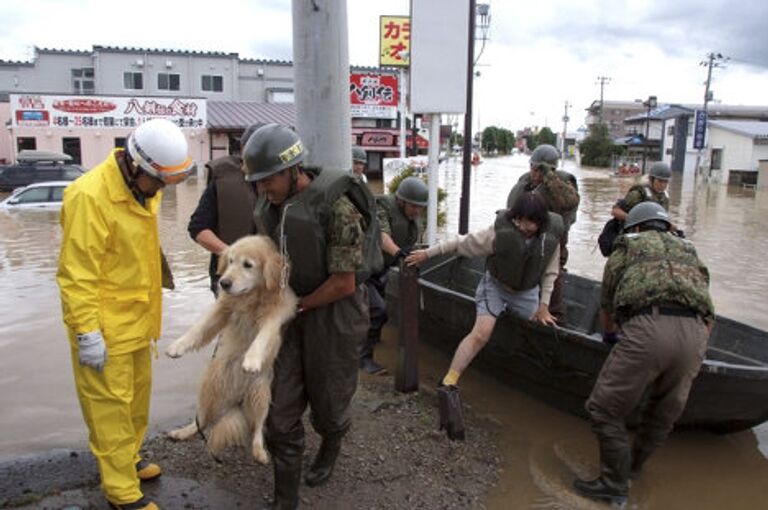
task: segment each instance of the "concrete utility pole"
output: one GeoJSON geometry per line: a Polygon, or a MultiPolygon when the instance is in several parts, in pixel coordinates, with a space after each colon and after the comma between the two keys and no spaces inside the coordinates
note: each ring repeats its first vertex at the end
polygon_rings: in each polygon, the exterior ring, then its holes
{"type": "Polygon", "coordinates": [[[566,100],[564,104],[564,114],[562,119],[563,123],[563,130],[562,134],[560,152],[561,150],[561,162],[563,161],[566,155],[566,147],[567,125],[569,120],[568,111],[569,107],[571,106],[567,100],[566,100]]]}
{"type": "Polygon", "coordinates": [[[611,77],[602,76],[598,76],[597,79],[599,81],[595,82],[600,84],[600,96],[599,119],[599,123],[602,124],[603,122],[603,117],[604,89],[605,85],[611,81],[611,77]]]}
{"type": "MultiPolygon", "coordinates": [[[[712,100],[713,95],[710,89],[712,77],[712,72],[713,68],[723,68],[726,61],[731,59],[719,53],[710,52],[707,56],[706,60],[700,62],[700,65],[707,67],[707,78],[705,82],[705,91],[703,105],[704,118],[708,124],[708,102],[712,100]]],[[[697,176],[700,171],[699,167],[702,159],[703,148],[699,148],[697,152],[695,173],[697,176]]],[[[705,135],[704,139],[706,140],[706,135],[707,129],[705,124],[704,131],[705,135]]]]}
{"type": "Polygon", "coordinates": [[[292,0],[293,45],[296,121],[297,130],[308,151],[305,165],[346,170],[351,169],[351,123],[349,99],[349,59],[346,0],[292,0]]]}

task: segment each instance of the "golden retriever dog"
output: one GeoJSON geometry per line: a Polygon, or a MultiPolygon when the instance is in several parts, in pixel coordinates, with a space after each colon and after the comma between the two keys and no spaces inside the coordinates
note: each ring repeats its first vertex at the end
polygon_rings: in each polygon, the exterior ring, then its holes
{"type": "Polygon", "coordinates": [[[288,261],[283,258],[270,238],[258,235],[242,238],[230,246],[220,258],[218,272],[221,277],[219,283],[220,290],[216,302],[203,318],[167,348],[166,354],[173,358],[204,347],[220,334],[218,347],[206,370],[198,394],[197,419],[189,425],[169,432],[169,437],[178,440],[188,440],[197,433],[208,431],[207,444],[213,454],[228,446],[237,445],[246,446],[250,437],[252,454],[258,462],[266,464],[269,458],[263,443],[263,425],[270,407],[273,364],[281,345],[283,326],[295,315],[298,299],[287,284],[281,285],[281,275],[288,274],[288,261]]]}

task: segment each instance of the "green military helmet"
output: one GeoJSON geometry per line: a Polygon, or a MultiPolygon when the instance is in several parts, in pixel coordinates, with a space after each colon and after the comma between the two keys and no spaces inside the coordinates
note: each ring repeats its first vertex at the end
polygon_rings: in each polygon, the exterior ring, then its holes
{"type": "Polygon", "coordinates": [[[666,223],[669,227],[671,224],[668,214],[664,208],[658,203],[650,201],[646,201],[638,204],[633,207],[628,214],[625,221],[624,230],[626,231],[633,227],[649,221],[660,221],[666,223]]]}
{"type": "Polygon", "coordinates": [[[352,147],[352,161],[355,163],[360,163],[367,164],[367,154],[362,148],[358,147],[352,147]]]}
{"type": "Polygon", "coordinates": [[[249,181],[259,181],[290,167],[297,165],[305,159],[307,153],[297,133],[285,126],[272,123],[258,128],[249,138],[243,151],[245,179],[249,181]]]}
{"type": "Polygon", "coordinates": [[[551,170],[555,170],[557,167],[560,154],[558,150],[554,146],[547,144],[541,144],[535,148],[530,157],[530,167],[535,168],[544,167],[551,170]]]}
{"type": "Polygon", "coordinates": [[[428,202],[428,189],[424,181],[416,177],[410,176],[402,180],[399,185],[395,194],[397,198],[417,206],[426,207],[428,202]]]}
{"type": "Polygon", "coordinates": [[[671,176],[671,172],[670,168],[668,164],[664,162],[655,162],[650,168],[649,172],[649,176],[656,179],[665,180],[670,180],[671,176]]]}

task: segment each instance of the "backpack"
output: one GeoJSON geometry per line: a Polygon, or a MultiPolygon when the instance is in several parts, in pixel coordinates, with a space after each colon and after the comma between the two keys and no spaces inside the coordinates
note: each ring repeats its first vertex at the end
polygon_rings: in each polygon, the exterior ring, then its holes
{"type": "Polygon", "coordinates": [[[614,240],[622,233],[624,222],[613,217],[607,221],[598,237],[597,242],[603,256],[608,257],[613,251],[614,240]]]}

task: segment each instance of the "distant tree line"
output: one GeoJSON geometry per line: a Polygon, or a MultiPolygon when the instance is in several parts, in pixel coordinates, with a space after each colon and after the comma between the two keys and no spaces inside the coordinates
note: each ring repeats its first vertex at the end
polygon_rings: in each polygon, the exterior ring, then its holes
{"type": "Polygon", "coordinates": [[[515,146],[516,138],[513,132],[508,129],[495,126],[489,126],[484,129],[481,136],[481,148],[485,154],[510,154],[515,146]]]}

